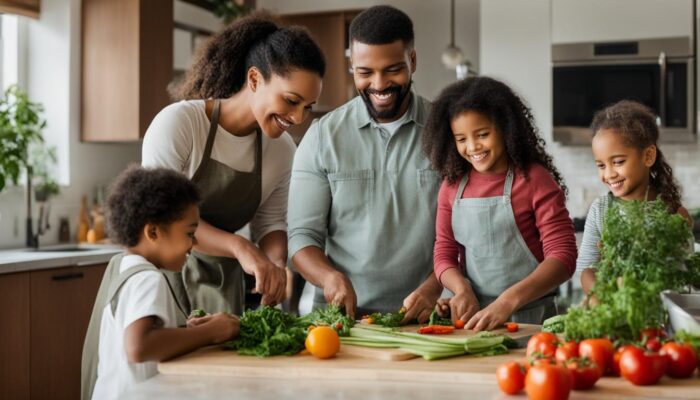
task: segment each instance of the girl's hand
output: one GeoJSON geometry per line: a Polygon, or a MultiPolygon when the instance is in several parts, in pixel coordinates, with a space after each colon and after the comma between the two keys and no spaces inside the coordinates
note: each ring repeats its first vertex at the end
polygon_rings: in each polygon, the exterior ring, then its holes
{"type": "Polygon", "coordinates": [[[198,323],[202,327],[206,327],[211,334],[211,341],[213,344],[217,344],[225,342],[237,336],[238,336],[240,328],[240,320],[238,316],[226,313],[219,313],[209,316],[198,318],[200,320],[205,320],[198,323]]]}
{"type": "MultiPolygon", "coordinates": [[[[479,303],[471,289],[469,289],[456,293],[449,301],[451,318],[454,324],[458,320],[467,321],[480,310],[479,303]]],[[[465,329],[470,329],[465,326],[465,329]]]]}
{"type": "Polygon", "coordinates": [[[273,264],[261,250],[251,243],[248,243],[243,250],[236,255],[244,271],[249,274],[254,275],[256,280],[256,285],[253,292],[262,294],[261,304],[273,306],[280,303],[285,299],[286,283],[287,276],[284,268],[273,264]]]}
{"type": "Polygon", "coordinates": [[[476,331],[480,331],[485,330],[490,331],[503,325],[510,317],[514,311],[506,302],[499,298],[485,308],[475,313],[468,321],[465,325],[464,329],[472,329],[476,331]]]}
{"type": "Polygon", "coordinates": [[[450,313],[450,299],[452,298],[440,298],[437,302],[435,309],[438,315],[439,316],[444,318],[448,316],[450,313]]]}

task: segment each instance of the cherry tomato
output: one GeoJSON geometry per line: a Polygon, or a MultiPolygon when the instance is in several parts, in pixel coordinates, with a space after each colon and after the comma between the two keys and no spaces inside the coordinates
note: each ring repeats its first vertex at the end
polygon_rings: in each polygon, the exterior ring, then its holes
{"type": "Polygon", "coordinates": [[[577,358],[579,356],[578,343],[574,341],[567,341],[569,342],[560,343],[559,347],[557,347],[555,354],[555,360],[559,363],[564,363],[568,360],[573,358],[577,358]]]}
{"type": "Polygon", "coordinates": [[[455,328],[459,329],[463,329],[465,325],[465,322],[459,319],[455,321],[455,328]]]}
{"type": "Polygon", "coordinates": [[[525,379],[525,390],[530,400],[567,400],[573,385],[573,378],[571,372],[565,367],[558,365],[539,365],[530,367],[525,379]]]}
{"type": "Polygon", "coordinates": [[[517,323],[513,322],[509,322],[505,324],[505,326],[507,330],[507,332],[509,332],[513,333],[518,331],[519,330],[519,326],[517,323]]]}
{"type": "Polygon", "coordinates": [[[580,358],[573,358],[566,361],[566,366],[572,374],[573,380],[573,390],[587,390],[593,387],[594,385],[602,375],[599,368],[592,361],[585,357],[580,358]]]}
{"type": "Polygon", "coordinates": [[[524,366],[517,362],[509,362],[499,366],[496,371],[497,379],[500,390],[507,394],[516,394],[524,388],[525,384],[525,370],[524,366]]]}
{"type": "Polygon", "coordinates": [[[614,351],[612,342],[606,338],[599,338],[597,339],[586,339],[580,342],[579,347],[579,355],[582,357],[586,357],[593,361],[597,365],[601,372],[601,374],[605,374],[606,371],[612,367],[614,351]]]}
{"type": "Polygon", "coordinates": [[[666,372],[667,375],[674,378],[687,378],[693,375],[698,362],[698,358],[693,347],[687,344],[668,342],[662,346],[660,353],[668,358],[668,366],[666,372]]]}
{"type": "Polygon", "coordinates": [[[658,353],[645,352],[641,349],[637,347],[629,347],[622,352],[620,359],[620,372],[623,377],[636,385],[652,385],[657,383],[665,373],[667,362],[667,357],[658,353]]]}
{"type": "Polygon", "coordinates": [[[645,346],[646,350],[654,352],[658,352],[661,349],[662,345],[658,338],[654,337],[655,338],[650,338],[646,341],[645,346]]]}
{"type": "Polygon", "coordinates": [[[653,338],[664,338],[666,337],[666,333],[663,329],[659,327],[655,328],[649,327],[651,328],[646,328],[641,330],[640,335],[640,339],[644,341],[645,340],[653,338]]]}
{"type": "Polygon", "coordinates": [[[555,354],[557,346],[559,342],[557,337],[553,333],[545,332],[541,332],[532,336],[528,343],[527,347],[526,354],[529,357],[536,353],[540,353],[546,357],[553,357],[555,354]]]}

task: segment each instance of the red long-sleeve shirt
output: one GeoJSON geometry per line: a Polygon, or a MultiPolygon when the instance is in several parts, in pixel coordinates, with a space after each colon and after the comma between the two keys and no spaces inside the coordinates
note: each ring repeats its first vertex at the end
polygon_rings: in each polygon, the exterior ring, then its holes
{"type": "MultiPolygon", "coordinates": [[[[573,225],[565,205],[565,195],[548,171],[542,165],[536,164],[530,167],[528,179],[516,171],[512,188],[511,201],[517,226],[526,244],[537,260],[541,262],[546,258],[554,258],[566,265],[571,276],[574,272],[577,253],[573,225]]],[[[459,267],[458,256],[463,249],[454,237],[452,226],[452,208],[460,180],[453,184],[443,182],[438,195],[438,206],[436,220],[436,240],[434,248],[434,270],[438,280],[447,269],[459,267]]],[[[502,196],[507,173],[499,174],[483,174],[472,170],[462,198],[474,198],[502,196]]]]}

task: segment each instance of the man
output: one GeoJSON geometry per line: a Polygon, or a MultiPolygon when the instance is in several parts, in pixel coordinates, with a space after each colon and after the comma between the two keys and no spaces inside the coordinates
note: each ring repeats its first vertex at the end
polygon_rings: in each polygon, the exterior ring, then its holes
{"type": "Polygon", "coordinates": [[[374,6],[358,15],[350,25],[351,60],[355,85],[360,95],[317,121],[309,128],[296,153],[291,179],[288,218],[289,249],[294,267],[308,281],[318,287],[314,296],[314,307],[330,303],[342,305],[351,317],[375,312],[397,312],[403,305],[406,309],[405,323],[417,318],[421,323],[428,318],[442,289],[433,274],[432,259],[435,230],[436,199],[441,179],[422,155],[421,132],[429,112],[430,103],[410,90],[416,66],[412,21],[404,12],[389,6],[374,6]]]}

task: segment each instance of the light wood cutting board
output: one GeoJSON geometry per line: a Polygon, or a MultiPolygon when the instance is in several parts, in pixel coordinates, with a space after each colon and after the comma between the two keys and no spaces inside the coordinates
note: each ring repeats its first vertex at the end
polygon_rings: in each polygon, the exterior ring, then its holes
{"type": "MultiPolygon", "coordinates": [[[[387,361],[403,361],[419,357],[405,350],[393,348],[376,348],[348,345],[343,344],[343,352],[347,354],[352,354],[361,357],[387,361]]],[[[519,324],[519,328],[518,332],[510,333],[504,328],[490,331],[494,333],[507,335],[515,339],[530,337],[541,330],[541,325],[523,324],[519,324]]],[[[454,333],[446,336],[451,337],[459,336],[460,337],[471,337],[478,333],[472,330],[456,329],[454,333]]],[[[413,332],[417,332],[419,325],[411,325],[401,328],[402,331],[413,332]]]]}

